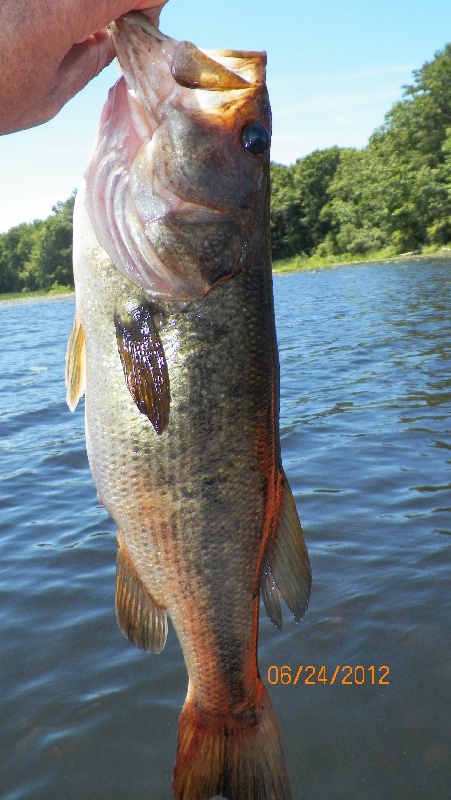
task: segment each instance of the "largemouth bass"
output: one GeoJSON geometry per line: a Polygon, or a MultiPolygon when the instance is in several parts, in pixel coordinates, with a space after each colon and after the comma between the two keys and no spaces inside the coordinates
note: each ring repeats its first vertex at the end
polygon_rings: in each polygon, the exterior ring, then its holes
{"type": "Polygon", "coordinates": [[[176,800],[209,800],[217,795],[230,800],[287,800],[291,797],[278,730],[269,696],[257,669],[257,640],[260,591],[271,620],[282,627],[281,594],[298,622],[307,608],[311,580],[309,563],[295,504],[282,468],[279,441],[279,370],[273,304],[269,230],[269,167],[270,111],[265,81],[265,53],[202,50],[164,35],[136,11],[115,22],[113,35],[123,75],[110,92],[84,186],[77,196],[74,220],[74,260],[76,315],[68,347],[66,376],[69,406],[73,410],[84,391],[88,456],[99,498],[116,522],[118,547],[116,603],[118,622],[126,636],[140,648],[158,653],[165,646],[168,612],[181,644],[189,676],[188,694],[180,717],[173,787],[176,800]]]}

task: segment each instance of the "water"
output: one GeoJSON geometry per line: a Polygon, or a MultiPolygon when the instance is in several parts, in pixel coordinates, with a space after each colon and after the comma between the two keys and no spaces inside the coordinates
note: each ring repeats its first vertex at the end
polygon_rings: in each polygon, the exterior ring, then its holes
{"type": "MultiPolygon", "coordinates": [[[[450,580],[451,526],[450,342],[451,260],[437,259],[386,265],[342,267],[333,270],[274,277],[282,375],[281,425],[284,462],[299,508],[315,574],[310,610],[299,627],[287,615],[283,633],[278,633],[262,612],[260,628],[260,667],[277,711],[294,800],[447,800],[450,791],[451,595],[450,580]]],[[[0,800],[170,800],[178,715],[186,692],[186,671],[174,631],[160,656],[140,653],[120,635],[114,616],[115,525],[98,504],[85,457],[82,409],[71,415],[65,406],[62,370],[74,306],[73,300],[0,306],[0,503],[0,800]]]]}

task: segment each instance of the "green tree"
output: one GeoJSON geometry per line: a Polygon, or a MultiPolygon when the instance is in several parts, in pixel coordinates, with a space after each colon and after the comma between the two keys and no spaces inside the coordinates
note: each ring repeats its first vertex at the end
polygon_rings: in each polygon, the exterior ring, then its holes
{"type": "Polygon", "coordinates": [[[413,249],[431,241],[445,241],[449,236],[450,195],[449,152],[449,133],[451,126],[451,44],[447,44],[444,49],[436,54],[433,60],[414,72],[414,84],[404,87],[404,99],[395,104],[386,116],[384,124],[370,138],[368,150],[374,162],[383,172],[383,181],[373,181],[373,193],[383,227],[391,241],[399,249],[413,249]]]}
{"type": "Polygon", "coordinates": [[[289,167],[278,164],[271,164],[271,229],[273,258],[282,258],[303,253],[311,255],[328,230],[328,222],[320,218],[320,212],[327,199],[327,191],[338,164],[340,155],[339,148],[335,147],[322,151],[318,150],[303,158],[297,160],[295,164],[289,167]]]}
{"type": "Polygon", "coordinates": [[[330,229],[318,250],[321,254],[336,253],[360,253],[389,244],[399,252],[417,249],[428,243],[445,243],[451,239],[451,136],[451,45],[447,45],[433,60],[414,72],[414,83],[404,88],[404,98],[393,106],[386,116],[384,123],[371,137],[367,147],[362,150],[342,150],[338,167],[328,189],[329,199],[320,212],[320,218],[329,223],[330,229]]]}
{"type": "Polygon", "coordinates": [[[341,150],[339,162],[334,177],[329,186],[328,193],[329,199],[320,212],[320,218],[328,228],[328,232],[317,250],[320,255],[350,253],[355,254],[359,253],[363,254],[372,249],[378,249],[386,245],[386,236],[380,225],[380,220],[373,190],[374,181],[378,178],[376,165],[367,150],[359,150],[350,148],[341,150]]]}
{"type": "Polygon", "coordinates": [[[36,221],[30,224],[23,223],[10,229],[8,232],[0,236],[0,292],[7,292],[20,291],[27,285],[21,277],[21,273],[24,263],[29,259],[41,227],[43,223],[40,221],[36,221]]]}
{"type": "Polygon", "coordinates": [[[322,242],[331,229],[328,218],[321,213],[329,198],[329,188],[340,162],[342,152],[337,146],[323,150],[316,150],[305,157],[296,161],[293,168],[293,177],[294,189],[300,200],[305,231],[303,243],[303,252],[311,255],[320,242],[322,242]]]}
{"type": "Polygon", "coordinates": [[[271,215],[270,219],[272,248],[273,259],[285,258],[301,252],[305,233],[300,200],[296,193],[293,178],[293,168],[279,164],[271,163],[271,215]]]}
{"type": "Polygon", "coordinates": [[[65,202],[60,202],[51,209],[55,212],[42,224],[29,257],[25,263],[21,272],[21,276],[26,285],[48,290],[56,284],[63,286],[73,286],[72,255],[72,245],[73,227],[72,222],[75,193],[65,202]]]}
{"type": "Polygon", "coordinates": [[[443,162],[442,146],[447,136],[447,131],[451,125],[451,42],[441,51],[436,53],[433,61],[425,63],[422,68],[414,71],[414,83],[404,87],[404,99],[396,103],[385,117],[385,122],[370,139],[370,147],[376,148],[381,145],[386,153],[396,154],[397,161],[412,164],[418,167],[427,166],[434,167],[443,162]]]}

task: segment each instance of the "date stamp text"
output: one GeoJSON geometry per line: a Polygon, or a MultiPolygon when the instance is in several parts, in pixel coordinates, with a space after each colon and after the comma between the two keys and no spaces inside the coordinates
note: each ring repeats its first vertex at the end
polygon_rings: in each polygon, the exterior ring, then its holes
{"type": "Polygon", "coordinates": [[[317,667],[310,665],[301,665],[295,668],[285,665],[280,667],[273,665],[268,668],[267,676],[269,684],[295,685],[299,683],[306,685],[316,685],[320,684],[329,685],[361,685],[365,684],[378,685],[390,685],[389,677],[390,671],[389,666],[383,665],[378,667],[373,665],[365,667],[361,665],[352,666],[348,665],[338,665],[332,668],[328,668],[324,665],[317,667]]]}

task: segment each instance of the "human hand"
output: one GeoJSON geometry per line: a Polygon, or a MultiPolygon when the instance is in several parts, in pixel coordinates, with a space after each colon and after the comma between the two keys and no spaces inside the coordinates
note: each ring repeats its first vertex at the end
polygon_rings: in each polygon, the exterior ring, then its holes
{"type": "Polygon", "coordinates": [[[152,22],[158,23],[159,12],[168,0],[64,0],[0,0],[0,134],[9,133],[41,124],[52,118],[62,107],[112,60],[115,54],[111,36],[106,27],[112,20],[133,9],[145,10],[152,22]]]}

